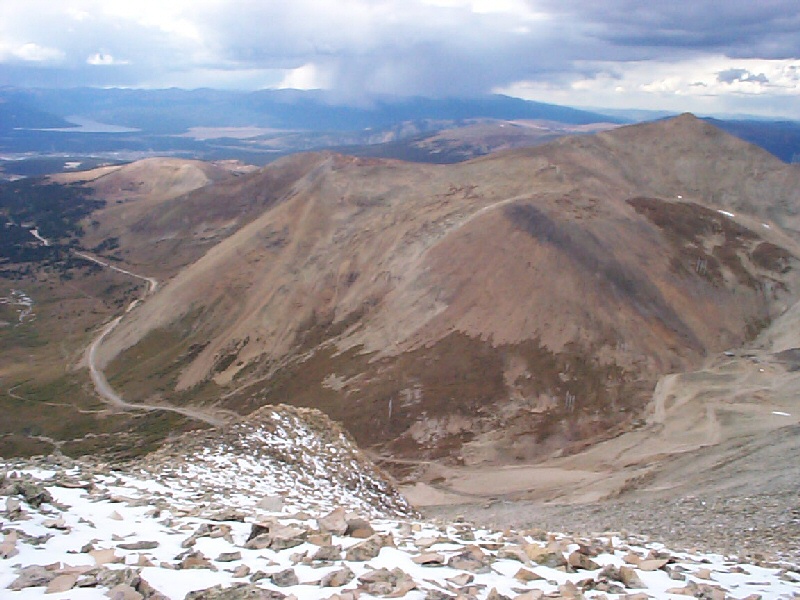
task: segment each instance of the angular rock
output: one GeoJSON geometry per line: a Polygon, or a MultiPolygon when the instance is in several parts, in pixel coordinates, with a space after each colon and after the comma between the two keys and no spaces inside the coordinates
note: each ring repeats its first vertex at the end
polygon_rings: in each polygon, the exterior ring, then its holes
{"type": "Polygon", "coordinates": [[[102,567],[97,570],[95,577],[98,585],[103,587],[112,588],[118,585],[123,584],[127,585],[136,589],[140,586],[142,580],[138,572],[134,569],[129,568],[117,569],[111,569],[106,567],[102,567]]]}
{"type": "Polygon", "coordinates": [[[439,553],[433,552],[428,552],[412,557],[412,562],[424,566],[443,566],[446,560],[445,556],[439,553]]]}
{"type": "Polygon", "coordinates": [[[304,543],[308,532],[301,528],[290,526],[286,526],[276,523],[269,524],[252,524],[251,533],[245,545],[247,549],[260,549],[269,548],[278,551],[298,546],[304,543]]]}
{"type": "Polygon", "coordinates": [[[392,592],[386,595],[387,598],[401,598],[405,596],[411,591],[417,589],[417,584],[410,577],[406,579],[401,580],[396,583],[392,592]]]}
{"type": "Polygon", "coordinates": [[[371,596],[393,598],[397,598],[405,596],[408,592],[417,588],[416,584],[410,576],[397,567],[390,571],[385,568],[375,570],[370,571],[359,577],[359,587],[353,591],[357,594],[364,592],[371,596]]]}
{"type": "Polygon", "coordinates": [[[421,537],[415,540],[415,545],[420,549],[426,549],[433,545],[437,543],[446,543],[450,541],[446,538],[440,537],[421,537]]]}
{"type": "Polygon", "coordinates": [[[347,527],[344,534],[354,538],[366,539],[376,534],[370,523],[366,520],[362,518],[356,518],[347,520],[347,527]]]}
{"type": "Polygon", "coordinates": [[[135,542],[118,544],[118,548],[126,550],[148,550],[157,548],[160,544],[156,541],[139,541],[135,542]]]}
{"type": "Polygon", "coordinates": [[[135,565],[141,567],[147,567],[154,566],[153,562],[144,554],[140,553],[135,565]]]}
{"type": "Polygon", "coordinates": [[[306,531],[294,528],[290,528],[273,536],[269,547],[273,550],[278,551],[295,547],[303,544],[305,541],[306,531]]]}
{"type": "Polygon", "coordinates": [[[293,568],[287,568],[271,576],[271,580],[277,587],[289,587],[299,585],[299,580],[293,568]]]}
{"type": "Polygon", "coordinates": [[[47,519],[42,522],[42,525],[47,528],[59,530],[64,531],[69,530],[63,517],[59,517],[55,519],[47,519]]]}
{"type": "Polygon", "coordinates": [[[233,543],[233,539],[231,534],[232,530],[230,525],[225,524],[221,524],[212,526],[212,529],[209,535],[212,539],[222,538],[229,542],[229,543],[233,543]]]}
{"type": "Polygon", "coordinates": [[[245,543],[245,548],[250,549],[259,550],[269,548],[272,542],[272,538],[269,534],[265,534],[256,537],[249,540],[245,543]]]}
{"type": "Polygon", "coordinates": [[[478,559],[474,553],[467,550],[451,557],[447,562],[448,566],[455,569],[475,573],[484,573],[489,572],[489,563],[486,558],[478,559]]]}
{"type": "Polygon", "coordinates": [[[463,573],[447,579],[445,580],[459,587],[461,587],[471,583],[474,581],[474,575],[466,573],[463,573]]]}
{"type": "Polygon", "coordinates": [[[216,558],[216,562],[230,562],[237,561],[242,559],[242,555],[240,551],[233,552],[228,552],[222,553],[216,558]]]}
{"type": "Polygon", "coordinates": [[[375,535],[347,549],[345,553],[346,561],[363,562],[371,559],[377,557],[383,547],[393,546],[394,542],[391,536],[375,535]]]}
{"type": "Polygon", "coordinates": [[[514,600],[541,600],[544,598],[545,594],[543,590],[535,589],[537,590],[531,590],[519,595],[515,596],[514,600]]]}
{"type": "Polygon", "coordinates": [[[362,562],[370,560],[378,556],[382,547],[374,539],[368,539],[347,549],[345,553],[346,560],[356,562],[362,562]]]}
{"type": "Polygon", "coordinates": [[[0,559],[8,559],[20,553],[16,547],[17,537],[16,531],[12,531],[4,536],[4,540],[0,545],[0,559]]]}
{"type": "Polygon", "coordinates": [[[12,520],[17,520],[20,515],[22,511],[21,506],[21,502],[19,499],[8,496],[6,499],[5,508],[6,515],[12,520]]]}
{"type": "Polygon", "coordinates": [[[509,545],[498,550],[497,557],[499,559],[506,559],[515,560],[529,566],[530,561],[523,547],[516,545],[509,545]]]}
{"type": "Polygon", "coordinates": [[[346,512],[344,508],[340,507],[334,510],[326,516],[322,517],[317,520],[320,531],[324,533],[331,533],[335,535],[344,535],[347,530],[348,526],[346,518],[346,512]]]}
{"type": "Polygon", "coordinates": [[[327,599],[329,600],[358,600],[361,593],[357,590],[342,590],[341,593],[334,594],[327,599]]]}
{"type": "Polygon", "coordinates": [[[122,561],[122,558],[116,555],[114,548],[107,548],[105,549],[93,550],[89,551],[89,555],[94,559],[94,563],[98,566],[110,563],[117,563],[122,561]]]}
{"type": "Polygon", "coordinates": [[[543,578],[537,574],[529,570],[524,568],[520,568],[514,576],[515,579],[522,582],[528,582],[533,581],[542,580],[543,578]]]}
{"type": "Polygon", "coordinates": [[[247,515],[234,509],[228,508],[213,514],[208,517],[209,520],[217,522],[244,522],[247,515]]]}
{"type": "Polygon", "coordinates": [[[666,594],[671,594],[689,596],[696,597],[700,592],[700,588],[694,582],[690,581],[685,587],[681,588],[670,588],[666,590],[666,594]]]}
{"type": "Polygon", "coordinates": [[[685,576],[686,568],[679,566],[681,565],[671,566],[668,565],[664,567],[664,570],[668,575],[670,579],[678,581],[684,581],[686,578],[686,574],[685,576]]]}
{"type": "Polygon", "coordinates": [[[280,513],[282,511],[284,503],[282,497],[278,496],[265,496],[255,505],[258,509],[270,512],[280,513]]]}
{"type": "Polygon", "coordinates": [[[646,586],[641,580],[636,572],[633,568],[626,566],[619,567],[619,579],[627,588],[642,589],[646,588],[646,586]]]}
{"type": "Polygon", "coordinates": [[[710,580],[712,573],[710,569],[706,568],[701,568],[703,569],[699,569],[692,574],[699,579],[710,580]]]}
{"type": "Polygon", "coordinates": [[[182,569],[207,569],[216,570],[216,568],[202,552],[192,552],[182,559],[179,566],[182,569]]]}
{"type": "Polygon", "coordinates": [[[265,579],[269,578],[269,574],[268,574],[263,571],[259,570],[254,573],[249,578],[251,583],[255,583],[264,579],[265,579]]]}
{"type": "Polygon", "coordinates": [[[309,533],[306,540],[310,544],[322,547],[323,546],[328,546],[332,545],[332,533],[309,533]]]}
{"type": "Polygon", "coordinates": [[[48,570],[44,566],[36,565],[31,565],[21,569],[17,578],[9,584],[8,589],[16,591],[31,587],[39,587],[48,585],[56,576],[56,574],[48,570]]]}
{"type": "Polygon", "coordinates": [[[567,562],[571,567],[579,569],[590,570],[596,570],[601,567],[584,554],[576,551],[569,555],[567,562]]]}
{"type": "Polygon", "coordinates": [[[251,530],[249,535],[246,541],[249,542],[254,539],[269,533],[276,525],[276,521],[262,521],[260,522],[255,522],[251,524],[251,530]]]}
{"type": "Polygon", "coordinates": [[[335,546],[331,545],[320,547],[312,556],[312,561],[337,561],[341,559],[342,551],[342,547],[338,545],[335,546]]]}
{"type": "Polygon", "coordinates": [[[14,487],[14,493],[22,496],[25,502],[33,508],[38,508],[44,503],[52,503],[53,499],[51,494],[41,485],[28,481],[22,481],[16,483],[14,487]]]}
{"type": "Polygon", "coordinates": [[[372,596],[381,597],[387,597],[394,590],[393,585],[389,582],[382,582],[375,582],[363,584],[359,587],[359,590],[363,591],[372,596]]]}
{"type": "Polygon", "coordinates": [[[347,567],[343,568],[327,574],[321,579],[320,584],[321,587],[340,587],[348,584],[354,577],[353,571],[347,567]]]}
{"type": "Polygon", "coordinates": [[[98,585],[97,574],[93,572],[88,572],[83,574],[79,575],[74,587],[82,588],[89,587],[95,587],[98,585]]]}
{"type": "Polygon", "coordinates": [[[658,570],[665,566],[669,561],[669,559],[649,559],[640,561],[637,566],[638,569],[645,572],[658,570]]]}
{"type": "Polygon", "coordinates": [[[584,596],[574,583],[569,581],[559,586],[559,593],[561,598],[578,600],[582,600],[584,596]]]}
{"type": "Polygon", "coordinates": [[[390,571],[384,567],[376,570],[369,571],[357,579],[363,584],[386,583],[390,584],[390,588],[394,588],[398,582],[408,581],[412,579],[410,576],[399,568],[395,568],[390,571]]]}
{"type": "Polygon", "coordinates": [[[453,596],[448,593],[441,590],[435,589],[429,589],[425,597],[425,600],[455,600],[459,597],[453,596]]]}
{"type": "Polygon", "coordinates": [[[457,527],[457,531],[456,535],[460,540],[465,541],[475,541],[475,536],[473,528],[468,526],[461,526],[457,527]]]}
{"type": "Polygon", "coordinates": [[[132,586],[125,584],[118,584],[109,590],[105,595],[112,600],[144,600],[144,596],[134,588],[132,586]]]}
{"type": "Polygon", "coordinates": [[[530,560],[538,564],[551,568],[556,568],[566,566],[567,562],[562,553],[549,547],[543,547],[536,544],[529,544],[524,547],[525,552],[530,560]]]}
{"type": "Polygon", "coordinates": [[[71,590],[77,582],[79,575],[72,573],[65,573],[57,576],[48,583],[46,591],[47,594],[54,593],[62,593],[71,590]]]}
{"type": "Polygon", "coordinates": [[[237,567],[234,571],[232,576],[236,578],[240,578],[247,577],[250,573],[251,570],[249,566],[244,564],[237,567]]]}
{"type": "Polygon", "coordinates": [[[185,596],[185,600],[282,600],[286,598],[286,595],[277,591],[264,589],[252,584],[238,583],[228,587],[219,585],[203,590],[195,591],[191,592],[185,596]]]}
{"type": "Polygon", "coordinates": [[[630,552],[623,557],[623,561],[628,564],[636,566],[642,561],[642,558],[638,555],[632,552],[630,552]]]}
{"type": "Polygon", "coordinates": [[[489,593],[486,597],[486,600],[511,600],[509,597],[501,594],[495,589],[497,588],[492,588],[489,593]]]}

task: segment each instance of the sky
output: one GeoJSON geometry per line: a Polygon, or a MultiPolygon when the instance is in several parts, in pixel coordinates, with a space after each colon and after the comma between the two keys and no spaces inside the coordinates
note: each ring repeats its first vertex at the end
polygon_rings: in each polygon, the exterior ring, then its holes
{"type": "Polygon", "coordinates": [[[0,0],[0,86],[37,87],[101,87],[261,89],[266,88],[328,89],[335,102],[358,104],[380,94],[454,97],[496,93],[571,106],[691,111],[703,114],[747,114],[800,119],[800,0],[134,0],[0,0]]]}

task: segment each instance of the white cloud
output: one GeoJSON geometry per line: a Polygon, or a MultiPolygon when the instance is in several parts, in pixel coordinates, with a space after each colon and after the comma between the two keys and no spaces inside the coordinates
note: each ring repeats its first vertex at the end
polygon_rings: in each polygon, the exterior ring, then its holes
{"type": "Polygon", "coordinates": [[[32,43],[27,43],[18,47],[12,52],[15,57],[24,61],[35,62],[53,62],[62,60],[65,57],[64,52],[56,48],[47,47],[32,43]]]}
{"type": "Polygon", "coordinates": [[[781,112],[772,111],[765,101],[779,97],[796,98],[798,105],[790,116],[800,119],[800,60],[734,59],[719,55],[694,58],[671,62],[641,61],[626,63],[593,63],[584,67],[586,71],[595,74],[590,77],[574,77],[572,81],[557,84],[523,80],[506,87],[499,87],[494,91],[524,98],[589,107],[659,109],[679,111],[711,112],[741,110],[764,114],[785,114],[785,103],[781,103],[781,112]],[[742,73],[740,77],[726,77],[719,74],[742,73]]]}
{"type": "Polygon", "coordinates": [[[315,64],[308,63],[300,67],[288,70],[283,78],[276,87],[279,89],[297,89],[301,90],[324,89],[329,88],[331,83],[329,77],[325,76],[315,64]]]}
{"type": "Polygon", "coordinates": [[[129,61],[115,59],[111,54],[97,52],[91,55],[86,59],[86,63],[90,65],[99,66],[122,65],[130,64],[129,61]]]}

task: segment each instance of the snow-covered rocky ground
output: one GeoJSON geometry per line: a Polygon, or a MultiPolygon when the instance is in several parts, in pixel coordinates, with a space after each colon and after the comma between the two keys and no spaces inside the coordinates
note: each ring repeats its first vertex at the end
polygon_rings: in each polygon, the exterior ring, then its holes
{"type": "Polygon", "coordinates": [[[125,600],[148,598],[295,598],[302,600],[337,598],[477,599],[600,598],[800,598],[800,572],[787,565],[743,564],[733,557],[672,551],[659,544],[609,533],[586,539],[539,531],[492,531],[461,522],[444,524],[422,521],[358,451],[345,433],[317,412],[281,407],[260,410],[253,419],[222,432],[200,432],[180,439],[140,461],[115,468],[95,461],[51,457],[27,461],[4,461],[5,472],[0,480],[2,541],[0,545],[0,598],[117,598],[125,600]]]}

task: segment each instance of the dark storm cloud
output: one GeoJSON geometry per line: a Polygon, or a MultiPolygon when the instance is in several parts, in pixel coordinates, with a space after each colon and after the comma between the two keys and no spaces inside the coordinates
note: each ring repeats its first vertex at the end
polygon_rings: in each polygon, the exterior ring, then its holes
{"type": "Polygon", "coordinates": [[[526,77],[541,77],[570,70],[570,51],[552,52],[554,45],[569,47],[570,28],[558,23],[532,23],[524,29],[518,15],[476,13],[461,7],[432,6],[417,2],[388,2],[327,4],[305,0],[289,3],[266,3],[258,6],[248,5],[247,17],[220,6],[210,6],[201,16],[204,32],[224,54],[225,59],[238,63],[279,68],[295,68],[311,61],[326,74],[336,89],[343,94],[382,93],[453,95],[481,93],[526,77]]]}
{"type": "Polygon", "coordinates": [[[498,89],[556,90],[569,95],[576,90],[624,93],[679,94],[695,82],[710,96],[722,89],[736,91],[736,81],[795,95],[798,79],[791,63],[763,65],[751,59],[797,59],[800,55],[800,3],[796,0],[674,0],[665,3],[640,0],[149,0],[72,0],[68,3],[45,0],[8,0],[0,3],[0,84],[62,86],[99,85],[261,88],[282,84],[330,88],[342,102],[361,102],[376,94],[459,96],[485,93],[498,89]]]}
{"type": "Polygon", "coordinates": [[[691,2],[647,2],[640,0],[541,0],[531,2],[572,20],[592,37],[618,46],[631,48],[632,57],[650,48],[661,48],[663,52],[704,50],[715,50],[736,58],[797,58],[800,54],[800,4],[795,0],[698,0],[691,2]]]}

